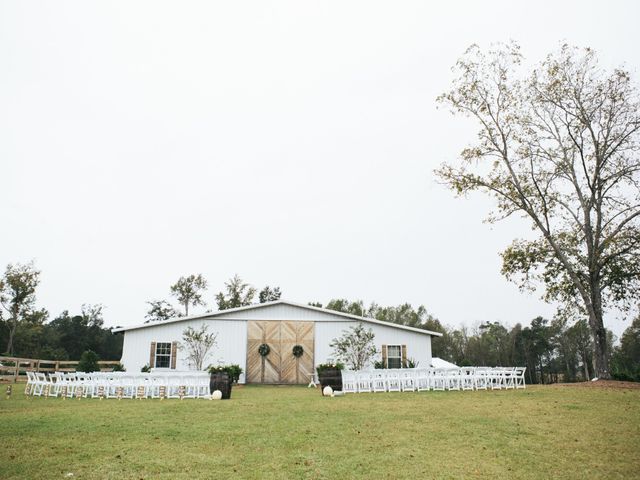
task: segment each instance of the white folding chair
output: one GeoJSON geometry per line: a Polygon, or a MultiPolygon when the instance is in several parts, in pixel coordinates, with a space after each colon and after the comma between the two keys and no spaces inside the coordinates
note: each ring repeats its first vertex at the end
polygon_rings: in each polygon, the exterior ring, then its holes
{"type": "Polygon", "coordinates": [[[460,370],[460,388],[463,390],[474,390],[475,384],[475,367],[462,367],[460,370]]]}
{"type": "Polygon", "coordinates": [[[46,377],[46,374],[41,372],[37,372],[36,374],[35,372],[36,383],[36,387],[34,391],[34,394],[38,396],[42,396],[44,394],[46,386],[50,384],[46,377]]]}
{"type": "Polygon", "coordinates": [[[54,396],[56,397],[64,395],[66,396],[66,391],[68,387],[69,382],[67,377],[64,372],[55,372],[54,374],[56,378],[53,388],[54,396]]]}
{"type": "Polygon", "coordinates": [[[356,373],[357,383],[357,389],[358,393],[372,392],[372,376],[370,372],[359,371],[356,373]]]}
{"type": "Polygon", "coordinates": [[[342,390],[345,394],[348,393],[357,393],[357,385],[356,376],[355,372],[348,370],[342,370],[342,390]]]}
{"type": "Polygon", "coordinates": [[[209,382],[210,378],[209,375],[199,371],[194,380],[196,385],[195,388],[196,394],[196,398],[204,398],[208,397],[209,393],[209,382]]]}
{"type": "Polygon", "coordinates": [[[105,378],[105,394],[106,398],[118,398],[118,394],[120,387],[121,389],[120,382],[120,375],[110,375],[105,378]]]}
{"type": "Polygon", "coordinates": [[[185,390],[184,398],[197,398],[198,388],[198,380],[195,374],[184,374],[183,377],[183,382],[185,390]]]}
{"type": "Polygon", "coordinates": [[[522,389],[526,388],[525,379],[525,375],[526,367],[516,367],[514,372],[515,388],[518,389],[522,388],[522,389]]]}
{"type": "Polygon", "coordinates": [[[416,370],[416,387],[418,391],[428,391],[430,388],[430,370],[422,368],[416,370]]]}
{"type": "Polygon", "coordinates": [[[76,388],[78,388],[78,378],[76,373],[71,372],[66,374],[65,377],[67,381],[67,393],[66,397],[68,398],[72,398],[75,394],[76,392],[76,388]]]}
{"type": "Polygon", "coordinates": [[[401,369],[399,373],[400,379],[401,389],[404,393],[409,391],[412,392],[416,389],[414,373],[413,369],[401,369]]]}
{"type": "Polygon", "coordinates": [[[474,375],[474,386],[476,390],[486,390],[489,386],[489,369],[486,367],[476,367],[474,375]]]}
{"type": "Polygon", "coordinates": [[[76,380],[77,384],[76,386],[75,393],[78,393],[78,389],[82,386],[82,396],[87,397],[89,392],[88,391],[90,388],[90,382],[88,381],[90,374],[82,372],[77,372],[76,375],[76,380]]]}
{"type": "Polygon", "coordinates": [[[515,368],[507,368],[503,369],[503,384],[505,389],[515,389],[515,368]]]}
{"type": "Polygon", "coordinates": [[[137,389],[139,385],[139,381],[140,375],[134,374],[126,375],[122,376],[121,384],[123,388],[123,398],[127,398],[132,399],[136,397],[137,389]]]}
{"type": "Polygon", "coordinates": [[[387,392],[387,378],[386,371],[382,369],[376,369],[371,372],[371,381],[372,385],[371,390],[374,392],[387,392]]]}
{"type": "Polygon", "coordinates": [[[34,393],[36,382],[35,374],[34,373],[30,371],[26,371],[27,379],[27,383],[25,387],[24,393],[28,395],[34,395],[34,393]]]}
{"type": "Polygon", "coordinates": [[[433,375],[431,381],[433,391],[444,391],[447,385],[446,370],[447,369],[437,368],[433,370],[433,375]]]}
{"type": "Polygon", "coordinates": [[[446,386],[447,390],[460,390],[460,368],[451,368],[446,370],[445,374],[446,380],[446,386]]]}
{"type": "Polygon", "coordinates": [[[48,374],[49,380],[49,384],[50,386],[48,396],[52,397],[56,397],[59,393],[59,376],[56,372],[48,374]]]}
{"type": "Polygon", "coordinates": [[[387,390],[390,392],[401,392],[401,384],[399,371],[396,369],[389,369],[387,372],[387,390]]]}
{"type": "Polygon", "coordinates": [[[503,369],[499,367],[495,367],[490,369],[488,375],[489,386],[490,386],[492,390],[501,390],[503,387],[504,378],[503,373],[503,369]]]}
{"type": "Polygon", "coordinates": [[[106,396],[106,392],[108,387],[106,372],[95,372],[90,375],[90,380],[91,386],[89,395],[93,398],[102,398],[106,396]]]}
{"type": "Polygon", "coordinates": [[[181,388],[184,387],[184,384],[182,376],[176,375],[168,375],[168,379],[167,398],[180,398],[181,388]]]}
{"type": "Polygon", "coordinates": [[[149,389],[151,398],[161,398],[161,387],[163,388],[165,393],[166,398],[166,393],[168,389],[168,378],[164,375],[153,374],[149,377],[150,381],[149,389]]]}

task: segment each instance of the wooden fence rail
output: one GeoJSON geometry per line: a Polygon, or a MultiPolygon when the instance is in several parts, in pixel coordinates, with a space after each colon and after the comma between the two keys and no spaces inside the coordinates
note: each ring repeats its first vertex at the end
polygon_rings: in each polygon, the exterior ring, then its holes
{"type": "MultiPolygon", "coordinates": [[[[29,359],[31,358],[10,357],[0,356],[0,381],[8,381],[17,382],[22,380],[26,381],[26,372],[75,372],[79,361],[61,360],[29,359]]],[[[119,361],[99,361],[98,364],[101,371],[112,371],[115,365],[119,364],[119,361]]]]}

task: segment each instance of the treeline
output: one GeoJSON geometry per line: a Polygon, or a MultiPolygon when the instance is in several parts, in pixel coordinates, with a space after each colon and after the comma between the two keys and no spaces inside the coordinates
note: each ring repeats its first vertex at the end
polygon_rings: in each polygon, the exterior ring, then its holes
{"type": "MultiPolygon", "coordinates": [[[[475,327],[450,328],[444,325],[421,305],[416,308],[407,303],[396,306],[382,306],[374,302],[367,307],[362,301],[350,301],[346,299],[333,299],[323,308],[442,333],[442,337],[434,337],[432,343],[433,355],[461,366],[526,366],[528,383],[572,382],[595,378],[593,339],[586,321],[581,320],[572,324],[560,319],[548,320],[538,316],[527,326],[518,323],[511,327],[497,322],[485,322],[475,327]]],[[[22,265],[8,265],[0,282],[0,351],[6,355],[57,360],[78,360],[85,351],[94,351],[101,360],[117,360],[121,359],[123,336],[114,334],[103,325],[103,305],[83,305],[78,314],[72,315],[67,310],[50,320],[47,309],[36,308],[36,292],[40,273],[32,264],[22,265]]],[[[176,308],[166,300],[150,301],[146,321],[159,321],[189,314],[189,307],[206,306],[205,295],[207,283],[201,275],[191,275],[180,279],[168,289],[182,308],[176,308]]],[[[616,379],[640,381],[640,315],[627,329],[615,347],[613,334],[608,330],[608,349],[613,375],[616,379]]],[[[236,275],[225,283],[225,289],[214,296],[218,310],[222,310],[277,300],[281,295],[280,288],[264,287],[260,292],[236,275]]],[[[321,303],[314,302],[309,305],[323,307],[321,303]]]]}
{"type": "MultiPolygon", "coordinates": [[[[96,353],[100,360],[121,360],[123,336],[114,334],[107,328],[103,327],[102,310],[102,305],[83,305],[79,314],[73,315],[66,310],[51,320],[47,311],[43,309],[27,316],[16,331],[13,341],[13,350],[10,356],[56,360],[78,360],[84,352],[90,350],[96,353]]],[[[0,320],[0,345],[7,346],[9,329],[6,321],[0,320]]],[[[4,355],[9,355],[8,351],[3,351],[4,355]]]]}
{"type": "MultiPolygon", "coordinates": [[[[485,322],[474,328],[448,328],[426,310],[422,305],[416,308],[409,304],[402,304],[398,306],[384,307],[374,303],[367,308],[362,301],[350,301],[346,299],[334,299],[324,306],[329,309],[442,333],[442,337],[434,337],[432,341],[433,355],[461,366],[526,366],[528,383],[547,383],[584,381],[595,377],[592,338],[586,320],[581,320],[572,324],[560,319],[549,321],[541,317],[534,318],[528,327],[518,323],[511,328],[498,322],[485,322]]],[[[614,334],[609,330],[607,336],[613,375],[615,379],[640,381],[640,316],[633,321],[622,336],[620,344],[614,347],[614,334]]],[[[323,307],[320,303],[314,302],[309,305],[323,307]]]]}
{"type": "Polygon", "coordinates": [[[0,352],[5,355],[20,357],[56,360],[78,360],[84,352],[90,350],[96,353],[101,360],[120,360],[122,351],[123,336],[114,334],[104,326],[102,305],[83,305],[78,314],[72,315],[66,310],[51,320],[48,310],[36,307],[36,290],[39,284],[40,272],[31,264],[21,265],[8,265],[0,281],[0,352]]]}

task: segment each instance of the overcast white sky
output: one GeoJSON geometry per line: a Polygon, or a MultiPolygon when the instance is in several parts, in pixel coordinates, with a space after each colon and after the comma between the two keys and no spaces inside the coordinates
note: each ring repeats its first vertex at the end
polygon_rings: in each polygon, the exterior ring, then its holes
{"type": "MultiPolygon", "coordinates": [[[[461,200],[436,183],[432,170],[445,161],[453,161],[476,132],[471,124],[436,108],[435,97],[449,86],[453,63],[469,45],[517,39],[529,61],[538,61],[562,41],[595,48],[606,66],[625,64],[639,79],[640,61],[637,2],[376,2],[368,1],[276,2],[21,2],[0,0],[0,265],[34,260],[43,275],[37,301],[55,316],[66,308],[76,313],[82,303],[104,303],[107,325],[128,325],[142,322],[148,299],[169,298],[169,285],[182,275],[201,272],[209,281],[208,303],[214,308],[213,296],[234,273],[258,287],[280,285],[286,299],[303,302],[342,297],[386,304],[419,303],[450,326],[498,320],[510,325],[554,312],[535,295],[522,294],[500,275],[499,251],[528,228],[517,220],[495,226],[481,223],[492,203],[479,196],[461,200]]],[[[618,336],[628,323],[611,316],[606,322],[618,336]]]]}

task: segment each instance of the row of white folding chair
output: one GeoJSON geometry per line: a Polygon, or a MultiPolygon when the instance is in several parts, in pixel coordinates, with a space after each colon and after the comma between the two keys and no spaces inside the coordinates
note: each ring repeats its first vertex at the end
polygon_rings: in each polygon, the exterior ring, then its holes
{"type": "Polygon", "coordinates": [[[37,396],[41,396],[45,390],[46,386],[48,382],[44,373],[27,371],[27,384],[25,388],[25,393],[37,396]]]}
{"type": "MultiPolygon", "coordinates": [[[[482,367],[460,367],[462,368],[439,369],[434,369],[424,370],[418,374],[421,379],[426,375],[429,388],[435,390],[471,390],[512,388],[516,388],[516,383],[519,388],[524,388],[524,375],[522,374],[521,381],[516,382],[516,373],[519,369],[523,373],[524,369],[495,367],[496,368],[482,367]]],[[[419,381],[420,385],[425,382],[419,381]]]]}
{"type": "Polygon", "coordinates": [[[515,372],[524,372],[524,369],[495,367],[496,368],[484,367],[460,367],[462,368],[440,369],[431,369],[418,375],[422,377],[425,373],[428,377],[429,388],[435,390],[478,390],[510,388],[524,388],[524,374],[522,373],[520,381],[516,381],[517,376],[515,372]]]}
{"type": "Polygon", "coordinates": [[[369,371],[355,371],[343,370],[342,375],[343,392],[347,393],[353,393],[397,391],[415,391],[417,387],[416,378],[414,372],[409,369],[380,369],[369,371]]]}
{"type": "Polygon", "coordinates": [[[463,367],[446,369],[435,368],[423,369],[378,369],[366,371],[355,371],[343,370],[342,376],[343,382],[343,392],[350,393],[397,391],[462,390],[525,388],[524,375],[525,368],[515,368],[463,367]]]}
{"type": "Polygon", "coordinates": [[[184,373],[180,374],[173,373],[168,375],[159,374],[103,376],[96,379],[96,386],[108,398],[158,398],[162,397],[169,398],[198,398],[205,397],[209,392],[209,377],[204,375],[184,373]]]}
{"type": "Polygon", "coordinates": [[[525,368],[514,367],[514,368],[497,367],[493,368],[486,368],[478,367],[476,370],[476,381],[479,386],[478,388],[504,389],[525,388],[524,377],[525,368]]]}
{"type": "Polygon", "coordinates": [[[69,397],[80,396],[84,397],[131,398],[158,398],[162,396],[169,398],[199,398],[207,396],[209,392],[209,376],[204,372],[172,372],[168,374],[127,374],[123,372],[67,373],[51,373],[48,380],[44,373],[28,372],[28,387],[25,391],[38,396],[45,394],[56,397],[62,395],[69,397]]]}
{"type": "Polygon", "coordinates": [[[63,374],[56,373],[50,374],[48,379],[46,374],[41,372],[27,372],[27,379],[28,377],[27,385],[24,393],[36,396],[40,396],[44,395],[49,396],[57,396],[59,393],[59,389],[62,384],[65,383],[61,378],[63,374]]]}

